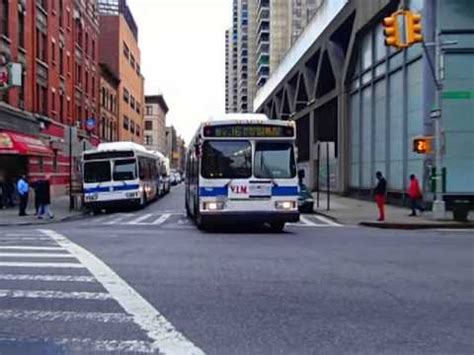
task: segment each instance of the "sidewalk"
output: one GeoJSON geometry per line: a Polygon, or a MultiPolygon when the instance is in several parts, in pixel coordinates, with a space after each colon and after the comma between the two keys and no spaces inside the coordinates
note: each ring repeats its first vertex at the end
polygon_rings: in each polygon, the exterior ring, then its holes
{"type": "Polygon", "coordinates": [[[474,213],[471,211],[468,217],[469,222],[465,223],[453,221],[452,212],[447,212],[447,219],[442,221],[432,219],[431,212],[424,212],[421,216],[413,217],[408,217],[411,211],[407,206],[406,208],[390,205],[386,205],[386,220],[383,222],[376,222],[378,214],[375,203],[368,201],[334,195],[330,195],[330,210],[327,212],[327,202],[325,194],[320,194],[320,204],[318,209],[316,205],[316,194],[312,193],[315,200],[315,212],[326,216],[346,225],[362,225],[371,227],[401,229],[447,228],[474,228],[474,213]]]}
{"type": "Polygon", "coordinates": [[[13,226],[40,225],[60,222],[81,216],[83,211],[69,211],[69,196],[61,196],[52,199],[52,203],[50,207],[54,215],[53,219],[46,218],[44,219],[38,219],[34,214],[34,207],[32,202],[30,201],[28,205],[27,212],[28,216],[20,217],[18,214],[18,206],[6,209],[0,209],[0,226],[13,226]]]}

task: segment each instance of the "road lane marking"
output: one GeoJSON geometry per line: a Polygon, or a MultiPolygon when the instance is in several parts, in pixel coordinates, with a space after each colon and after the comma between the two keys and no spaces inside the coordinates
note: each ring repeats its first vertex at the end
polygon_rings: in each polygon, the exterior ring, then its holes
{"type": "Polygon", "coordinates": [[[145,299],[134,289],[130,286],[108,266],[94,255],[85,249],[69,240],[66,237],[51,230],[42,230],[43,233],[55,240],[58,244],[66,249],[80,261],[113,297],[122,307],[127,313],[133,316],[134,322],[142,328],[153,341],[152,348],[156,351],[167,354],[193,354],[200,355],[205,353],[184,336],[184,335],[177,331],[171,323],[145,299]]]}
{"type": "Polygon", "coordinates": [[[133,213],[122,213],[118,215],[120,216],[112,219],[107,222],[106,222],[102,224],[108,225],[119,224],[125,219],[128,217],[137,215],[133,213]]]}
{"type": "Polygon", "coordinates": [[[18,310],[0,309],[0,319],[7,320],[11,319],[31,321],[44,321],[48,322],[59,321],[93,321],[103,323],[126,323],[133,322],[133,318],[125,313],[113,313],[91,312],[58,311],[32,311],[18,310]]]}
{"type": "Polygon", "coordinates": [[[58,247],[53,247],[33,246],[26,246],[14,245],[11,245],[7,246],[0,246],[0,250],[23,250],[42,251],[62,251],[65,249],[58,247]]]}
{"type": "Polygon", "coordinates": [[[152,214],[145,214],[137,218],[127,222],[127,224],[133,225],[137,225],[141,223],[140,222],[145,220],[154,215],[152,214]]]}
{"type": "Polygon", "coordinates": [[[0,289],[0,298],[35,298],[58,299],[74,299],[97,300],[108,300],[113,298],[109,293],[97,292],[67,292],[61,291],[39,290],[20,290],[0,289]]]}
{"type": "Polygon", "coordinates": [[[85,266],[84,266],[79,263],[58,263],[36,262],[8,262],[0,261],[0,266],[7,267],[20,267],[43,268],[85,268],[85,266]]]}
{"type": "Polygon", "coordinates": [[[314,215],[315,218],[331,226],[336,227],[342,227],[342,225],[328,218],[321,215],[314,215]]]}
{"type": "Polygon", "coordinates": [[[23,237],[15,236],[13,237],[0,237],[0,242],[3,241],[50,241],[50,239],[49,238],[41,237],[23,237]]]}
{"type": "Polygon", "coordinates": [[[0,252],[0,258],[7,258],[11,257],[22,258],[71,258],[75,259],[73,258],[75,257],[70,254],[60,253],[15,253],[11,252],[3,253],[0,252]]]}
{"type": "Polygon", "coordinates": [[[56,282],[83,282],[92,283],[97,282],[94,277],[90,276],[84,276],[62,275],[43,275],[21,274],[0,274],[0,280],[7,281],[33,281],[56,282]]]}
{"type": "MultiPolygon", "coordinates": [[[[47,338],[48,342],[61,347],[67,350],[67,352],[71,352],[79,354],[88,353],[101,353],[110,352],[118,354],[127,353],[148,353],[157,354],[152,342],[139,340],[99,340],[87,338],[47,338]]],[[[20,343],[27,344],[37,341],[30,338],[17,338],[19,337],[12,338],[0,337],[0,343],[4,344],[9,343],[16,344],[20,343]]]]}
{"type": "Polygon", "coordinates": [[[160,225],[164,223],[169,217],[170,219],[171,214],[167,213],[162,215],[158,218],[158,219],[153,222],[152,221],[152,225],[160,225]]]}

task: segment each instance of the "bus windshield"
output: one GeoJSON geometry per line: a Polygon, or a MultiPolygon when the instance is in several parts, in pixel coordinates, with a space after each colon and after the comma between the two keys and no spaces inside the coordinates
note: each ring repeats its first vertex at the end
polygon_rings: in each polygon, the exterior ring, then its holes
{"type": "Polygon", "coordinates": [[[202,169],[202,176],[209,179],[224,178],[236,179],[241,178],[250,178],[252,173],[251,160],[252,147],[249,141],[206,141],[203,146],[202,169]]]}
{"type": "Polygon", "coordinates": [[[256,178],[293,178],[296,174],[296,170],[293,145],[289,143],[261,142],[256,143],[255,158],[255,169],[254,173],[256,178]]]}
{"type": "Polygon", "coordinates": [[[111,180],[111,176],[110,161],[98,161],[96,162],[86,162],[84,165],[84,183],[95,183],[106,182],[111,180]]]}
{"type": "Polygon", "coordinates": [[[132,180],[136,179],[136,160],[134,159],[127,159],[125,160],[118,160],[114,161],[113,178],[115,181],[132,180]]]}

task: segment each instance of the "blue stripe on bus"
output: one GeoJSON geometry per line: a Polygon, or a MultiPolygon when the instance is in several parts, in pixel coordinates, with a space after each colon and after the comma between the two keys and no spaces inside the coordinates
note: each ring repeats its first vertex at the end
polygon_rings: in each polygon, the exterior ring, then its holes
{"type": "MultiPolygon", "coordinates": [[[[113,186],[112,192],[113,191],[122,191],[135,190],[139,189],[139,185],[133,184],[135,185],[127,185],[113,186]]],[[[111,191],[109,186],[105,187],[101,187],[89,188],[84,189],[85,194],[86,193],[94,193],[105,192],[109,192],[111,191]]]]}
{"type": "Polygon", "coordinates": [[[299,194],[298,187],[296,186],[273,186],[272,189],[272,196],[298,196],[299,194]]]}
{"type": "Polygon", "coordinates": [[[199,193],[201,197],[209,197],[224,196],[228,196],[228,188],[226,187],[200,187],[200,189],[199,193]]]}

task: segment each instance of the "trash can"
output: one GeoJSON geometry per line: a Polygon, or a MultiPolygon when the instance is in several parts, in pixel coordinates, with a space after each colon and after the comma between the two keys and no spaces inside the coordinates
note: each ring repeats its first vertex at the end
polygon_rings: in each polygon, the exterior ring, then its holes
{"type": "Polygon", "coordinates": [[[467,219],[470,207],[470,201],[466,200],[455,200],[453,204],[453,217],[455,221],[462,222],[466,222],[469,220],[467,219]]]}

